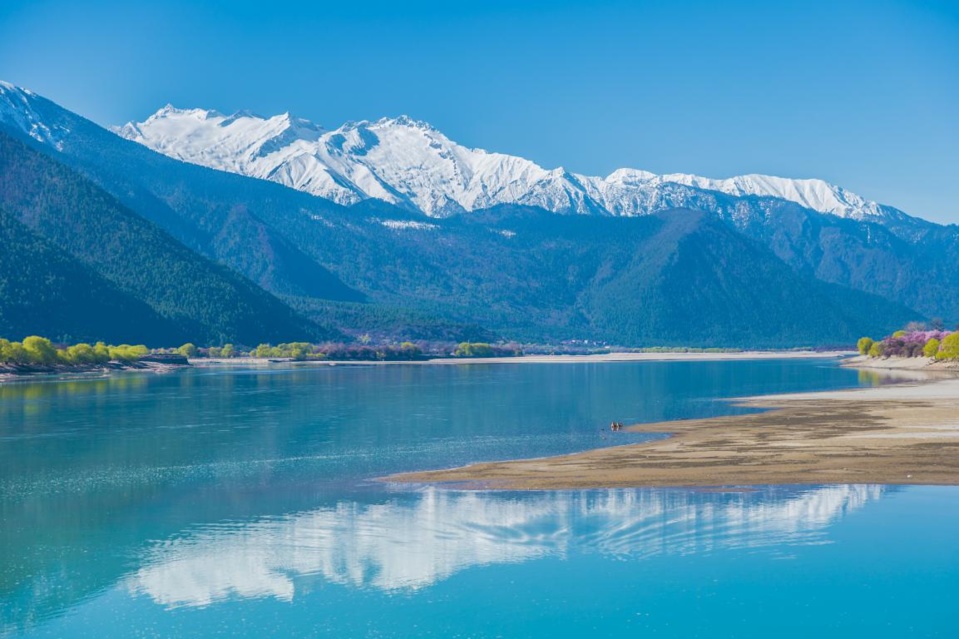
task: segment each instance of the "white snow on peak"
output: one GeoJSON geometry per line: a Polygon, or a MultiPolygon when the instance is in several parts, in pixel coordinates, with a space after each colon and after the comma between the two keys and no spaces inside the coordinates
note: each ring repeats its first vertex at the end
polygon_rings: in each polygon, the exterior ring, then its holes
{"type": "Polygon", "coordinates": [[[656,174],[646,171],[634,169],[622,168],[615,171],[606,177],[604,181],[611,184],[634,185],[640,185],[656,178],[656,174]]]}
{"type": "Polygon", "coordinates": [[[853,217],[876,216],[882,214],[880,205],[863,198],[842,188],[818,179],[793,179],[754,174],[719,180],[684,174],[662,175],[662,180],[707,190],[718,191],[735,196],[769,196],[787,200],[820,212],[833,214],[842,217],[853,217]]]}
{"type": "Polygon", "coordinates": [[[39,142],[61,149],[63,139],[69,134],[69,130],[55,123],[46,121],[44,117],[37,109],[37,104],[40,99],[36,94],[29,90],[21,88],[7,82],[0,81],[0,123],[4,124],[23,131],[39,142]]]}
{"type": "Polygon", "coordinates": [[[504,204],[535,206],[559,213],[599,214],[633,216],[679,206],[720,211],[720,193],[735,198],[768,197],[786,200],[823,213],[859,219],[884,215],[882,206],[821,180],[748,175],[719,180],[684,174],[661,175],[634,169],[620,169],[603,178],[574,174],[560,168],[548,170],[525,158],[461,146],[427,123],[405,116],[347,123],[332,131],[287,114],[265,118],[245,111],[228,116],[215,111],[177,108],[168,105],[141,123],[129,123],[113,131],[174,158],[212,168],[273,181],[347,205],[373,198],[412,208],[437,218],[504,204]]]}

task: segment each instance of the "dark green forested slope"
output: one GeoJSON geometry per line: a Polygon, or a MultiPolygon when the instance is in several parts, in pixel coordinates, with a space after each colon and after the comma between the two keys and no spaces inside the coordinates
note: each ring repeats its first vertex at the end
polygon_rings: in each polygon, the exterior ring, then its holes
{"type": "Polygon", "coordinates": [[[956,225],[942,226],[915,219],[908,226],[866,219],[861,221],[820,214],[789,202],[769,201],[764,216],[735,222],[739,230],[765,244],[783,261],[804,275],[897,301],[929,317],[941,317],[952,323],[959,321],[959,229],[956,225]]]}
{"type": "MultiPolygon", "coordinates": [[[[0,206],[39,236],[71,256],[130,296],[142,301],[184,335],[199,343],[281,341],[324,338],[331,333],[302,318],[280,301],[253,284],[190,250],[158,228],[121,205],[112,197],[72,170],[5,134],[0,133],[0,206]]],[[[148,342],[167,342],[168,335],[159,330],[148,342]]]]}
{"type": "MultiPolygon", "coordinates": [[[[302,224],[297,233],[325,262],[340,263],[339,276],[374,299],[394,306],[402,303],[462,322],[473,321],[519,339],[597,339],[623,345],[675,345],[763,347],[851,343],[860,334],[890,330],[921,315],[883,298],[820,282],[787,266],[765,247],[717,218],[697,211],[680,210],[642,218],[560,216],[542,211],[504,208],[446,220],[429,220],[401,214],[430,226],[397,230],[378,224],[334,221],[325,226],[302,224]]],[[[354,208],[354,220],[384,218],[389,210],[354,208]]]]}
{"type": "Polygon", "coordinates": [[[0,336],[16,340],[32,334],[46,335],[63,342],[110,340],[137,343],[156,340],[162,343],[180,343],[188,337],[171,322],[160,317],[147,305],[120,290],[74,258],[52,246],[4,211],[0,209],[0,336]]]}
{"type": "Polygon", "coordinates": [[[620,260],[616,268],[604,269],[584,291],[583,304],[592,325],[615,341],[626,340],[672,344],[746,345],[758,347],[852,342],[861,331],[874,326],[889,328],[918,317],[917,313],[882,298],[823,283],[796,273],[759,243],[750,240],[709,214],[691,211],[678,211],[661,216],[664,222],[653,235],[620,260]]]}
{"type": "Polygon", "coordinates": [[[228,267],[274,294],[356,302],[364,300],[362,293],[351,289],[299,247],[295,239],[264,219],[310,218],[316,209],[337,208],[334,204],[266,181],[250,179],[174,160],[119,137],[97,125],[39,96],[32,96],[30,104],[49,127],[71,131],[55,148],[39,144],[26,131],[0,125],[0,129],[74,168],[142,217],[155,223],[189,248],[228,267]]]}

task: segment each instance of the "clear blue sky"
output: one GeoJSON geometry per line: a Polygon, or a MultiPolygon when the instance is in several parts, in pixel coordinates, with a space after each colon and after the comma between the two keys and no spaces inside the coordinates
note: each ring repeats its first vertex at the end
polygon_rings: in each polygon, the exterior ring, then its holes
{"type": "Polygon", "coordinates": [[[0,78],[34,90],[105,125],[143,118],[168,102],[181,107],[200,106],[230,112],[245,108],[264,114],[289,111],[333,128],[345,121],[404,114],[429,121],[460,143],[528,157],[547,167],[601,175],[625,166],[660,172],[690,172],[717,178],[751,172],[797,177],[820,177],[927,219],[959,223],[959,2],[826,2],[562,2],[288,2],[242,3],[5,0],[0,6],[0,78]]]}

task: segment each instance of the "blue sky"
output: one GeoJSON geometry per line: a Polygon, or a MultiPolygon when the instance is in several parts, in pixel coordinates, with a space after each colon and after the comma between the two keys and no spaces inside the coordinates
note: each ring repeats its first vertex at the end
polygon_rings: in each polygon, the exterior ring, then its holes
{"type": "Polygon", "coordinates": [[[751,172],[797,177],[821,177],[866,196],[936,221],[959,222],[959,2],[696,2],[457,2],[357,3],[289,2],[85,2],[5,0],[0,7],[0,78],[30,88],[104,125],[144,118],[165,103],[268,114],[289,111],[333,128],[345,121],[404,114],[431,122],[459,143],[529,157],[542,165],[602,176],[623,165],[658,172],[686,172],[721,178],[751,172]]]}

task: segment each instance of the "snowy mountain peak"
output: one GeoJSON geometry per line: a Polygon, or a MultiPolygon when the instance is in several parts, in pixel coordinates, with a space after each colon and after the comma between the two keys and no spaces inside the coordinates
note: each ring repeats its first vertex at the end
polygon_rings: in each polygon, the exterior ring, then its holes
{"type": "Polygon", "coordinates": [[[30,90],[18,87],[8,82],[0,80],[0,93],[7,92],[21,92],[28,95],[35,95],[30,90]]]}
{"type": "Polygon", "coordinates": [[[646,171],[634,169],[622,168],[614,171],[605,178],[605,182],[629,185],[635,185],[644,184],[656,178],[656,174],[646,171]]]}
{"type": "Polygon", "coordinates": [[[881,205],[867,200],[842,188],[818,179],[794,179],[754,174],[740,176],[719,180],[684,174],[662,175],[662,180],[706,190],[717,191],[738,197],[751,196],[774,197],[797,203],[806,208],[843,217],[861,218],[882,215],[881,205]]]}
{"type": "Polygon", "coordinates": [[[411,128],[434,133],[439,133],[439,131],[429,123],[424,121],[415,119],[407,115],[401,115],[396,117],[385,117],[378,120],[372,125],[375,127],[390,127],[390,126],[411,128]]]}
{"type": "Polygon", "coordinates": [[[45,117],[37,107],[44,101],[31,91],[16,86],[7,82],[0,81],[0,124],[4,124],[23,131],[39,142],[52,146],[58,150],[62,149],[62,141],[70,132],[54,118],[45,117]]]}
{"type": "MultiPolygon", "coordinates": [[[[347,123],[331,131],[288,112],[268,118],[243,110],[228,116],[214,110],[178,108],[168,104],[144,120],[110,128],[116,134],[179,160],[275,182],[347,205],[374,198],[440,217],[506,204],[536,207],[559,213],[635,216],[681,207],[705,210],[725,217],[746,219],[750,215],[763,215],[766,200],[786,201],[825,214],[848,218],[903,221],[907,216],[899,210],[870,201],[843,188],[818,179],[794,179],[755,174],[719,179],[679,173],[661,175],[630,168],[617,169],[604,178],[572,173],[562,167],[548,169],[521,157],[463,147],[428,123],[406,115],[347,123]]],[[[0,122],[25,132],[38,141],[61,150],[73,124],[62,108],[27,90],[0,81],[0,122]]]]}
{"type": "Polygon", "coordinates": [[[405,115],[346,123],[333,131],[287,113],[267,118],[243,111],[227,117],[215,111],[166,107],[140,123],[130,123],[114,130],[120,135],[178,159],[276,182],[345,204],[374,198],[415,209],[432,216],[447,216],[502,204],[535,206],[559,213],[641,215],[676,206],[703,208],[732,216],[733,210],[719,210],[721,195],[733,198],[777,198],[823,213],[860,219],[885,215],[889,209],[822,180],[784,178],[753,174],[719,180],[686,174],[661,175],[630,168],[618,169],[604,178],[569,173],[565,168],[546,169],[526,159],[458,145],[428,123],[405,115]]]}
{"type": "Polygon", "coordinates": [[[224,116],[215,110],[199,109],[200,108],[190,109],[180,109],[169,103],[147,118],[147,122],[184,117],[190,117],[202,120],[224,116]]]}

